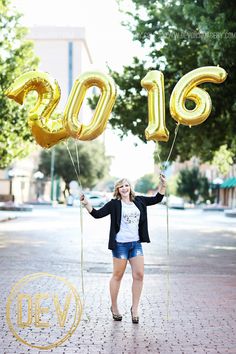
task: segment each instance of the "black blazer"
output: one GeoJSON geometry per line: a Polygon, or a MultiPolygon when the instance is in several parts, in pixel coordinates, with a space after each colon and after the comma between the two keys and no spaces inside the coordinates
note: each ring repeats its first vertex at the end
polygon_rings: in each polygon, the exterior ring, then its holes
{"type": "MultiPolygon", "coordinates": [[[[110,214],[111,219],[108,248],[112,250],[115,249],[116,243],[116,234],[120,231],[121,215],[121,201],[117,199],[113,199],[107,203],[101,208],[97,210],[92,208],[91,215],[95,218],[101,218],[106,216],[110,214]]],[[[137,206],[140,211],[139,228],[139,238],[140,242],[150,242],[148,231],[147,214],[147,206],[153,205],[158,203],[162,201],[164,195],[158,193],[154,196],[150,197],[140,196],[136,196],[133,203],[137,206]]]]}

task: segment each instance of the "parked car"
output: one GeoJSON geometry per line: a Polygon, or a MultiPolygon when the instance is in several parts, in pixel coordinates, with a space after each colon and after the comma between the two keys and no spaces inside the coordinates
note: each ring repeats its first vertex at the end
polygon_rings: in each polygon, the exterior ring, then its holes
{"type": "Polygon", "coordinates": [[[72,195],[69,195],[67,198],[67,206],[73,206],[74,198],[72,195]]]}
{"type": "Polygon", "coordinates": [[[183,198],[172,195],[170,195],[169,198],[168,202],[169,208],[178,209],[185,209],[184,202],[183,198]]]}
{"type": "MultiPolygon", "coordinates": [[[[85,193],[84,193],[89,202],[91,203],[92,207],[97,208],[99,208],[103,206],[110,200],[107,196],[102,194],[103,193],[95,192],[87,192],[85,193]]],[[[75,196],[69,195],[67,199],[67,206],[79,207],[80,205],[80,201],[79,196],[75,196]]]]}
{"type": "Polygon", "coordinates": [[[88,200],[94,208],[99,208],[105,205],[107,202],[108,201],[106,197],[98,193],[88,192],[90,193],[85,193],[85,195],[88,200]]]}
{"type": "MultiPolygon", "coordinates": [[[[171,195],[169,195],[168,198],[168,207],[174,209],[185,209],[185,203],[183,199],[183,198],[177,196],[171,195]]],[[[166,197],[164,197],[163,202],[163,204],[166,204],[166,197]]]]}

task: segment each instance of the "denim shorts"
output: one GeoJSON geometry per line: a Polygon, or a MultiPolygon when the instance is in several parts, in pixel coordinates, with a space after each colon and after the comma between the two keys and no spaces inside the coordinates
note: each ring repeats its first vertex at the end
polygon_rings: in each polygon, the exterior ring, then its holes
{"type": "Polygon", "coordinates": [[[121,259],[129,259],[138,256],[143,256],[143,252],[141,243],[138,241],[135,241],[131,242],[116,242],[116,247],[112,252],[113,257],[121,259]]]}

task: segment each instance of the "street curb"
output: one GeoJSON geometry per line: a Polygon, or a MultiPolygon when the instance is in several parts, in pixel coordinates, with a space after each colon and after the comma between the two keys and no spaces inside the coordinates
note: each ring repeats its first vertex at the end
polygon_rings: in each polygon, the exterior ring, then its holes
{"type": "Polygon", "coordinates": [[[1,219],[0,218],[0,223],[3,222],[5,222],[17,219],[17,216],[13,216],[15,217],[8,217],[1,219]]]}

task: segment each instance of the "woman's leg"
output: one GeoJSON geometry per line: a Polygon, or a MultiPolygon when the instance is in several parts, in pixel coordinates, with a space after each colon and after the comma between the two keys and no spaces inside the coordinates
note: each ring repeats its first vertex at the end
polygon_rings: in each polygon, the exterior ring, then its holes
{"type": "Polygon", "coordinates": [[[133,316],[138,316],[138,307],[143,285],[144,267],[144,257],[142,256],[137,256],[129,259],[131,265],[132,271],[133,282],[132,285],[132,310],[133,316]]]}
{"type": "Polygon", "coordinates": [[[117,299],[121,281],[122,278],[127,264],[127,259],[122,259],[113,257],[113,273],[112,277],[110,281],[110,290],[111,302],[112,310],[114,314],[119,314],[117,303],[117,299]]]}

